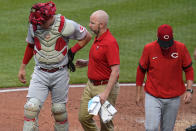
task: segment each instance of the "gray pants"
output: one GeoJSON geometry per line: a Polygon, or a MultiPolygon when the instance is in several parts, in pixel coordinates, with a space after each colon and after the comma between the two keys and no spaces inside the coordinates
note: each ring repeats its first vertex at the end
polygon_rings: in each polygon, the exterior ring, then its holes
{"type": "Polygon", "coordinates": [[[36,66],[34,69],[34,73],[32,75],[32,79],[31,79],[29,88],[27,96],[29,98],[36,98],[40,100],[42,105],[44,103],[49,93],[51,91],[52,103],[66,103],[68,98],[69,82],[69,75],[67,67],[64,68],[53,73],[46,72],[39,69],[40,68],[36,66]]]}
{"type": "Polygon", "coordinates": [[[32,75],[32,79],[31,79],[29,88],[27,96],[28,100],[24,107],[25,108],[24,112],[25,116],[23,131],[37,131],[38,129],[38,116],[41,108],[47,97],[50,91],[52,99],[52,112],[55,119],[55,123],[54,128],[55,131],[68,131],[68,123],[67,118],[66,103],[68,98],[69,82],[69,75],[67,67],[61,69],[57,71],[52,73],[46,72],[42,70],[38,67],[36,66],[32,75]]]}
{"type": "Polygon", "coordinates": [[[159,124],[160,126],[160,130],[163,131],[173,131],[174,126],[175,124],[176,118],[178,111],[180,103],[180,97],[177,97],[169,99],[163,99],[154,97],[147,93],[146,92],[145,99],[145,127],[146,131],[158,131],[159,129],[159,124]]]}

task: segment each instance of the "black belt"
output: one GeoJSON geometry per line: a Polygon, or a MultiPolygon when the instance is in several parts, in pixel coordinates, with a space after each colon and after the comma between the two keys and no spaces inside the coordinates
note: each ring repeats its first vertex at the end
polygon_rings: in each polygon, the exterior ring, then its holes
{"type": "Polygon", "coordinates": [[[40,67],[39,68],[43,71],[51,73],[53,73],[61,69],[62,69],[68,65],[64,65],[62,66],[61,66],[57,68],[48,69],[40,67]]]}

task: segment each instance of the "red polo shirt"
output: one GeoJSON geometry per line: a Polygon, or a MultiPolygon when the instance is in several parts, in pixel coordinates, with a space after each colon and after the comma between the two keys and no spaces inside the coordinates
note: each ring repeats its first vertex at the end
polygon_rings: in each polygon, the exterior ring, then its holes
{"type": "MultiPolygon", "coordinates": [[[[174,45],[165,53],[160,47],[156,40],[154,42],[147,44],[144,48],[139,64],[139,69],[143,70],[144,75],[145,75],[144,70],[148,71],[147,72],[147,79],[145,85],[145,91],[150,94],[156,97],[163,98],[170,98],[179,96],[183,94],[185,90],[185,87],[183,79],[183,69],[185,72],[187,80],[193,80],[193,74],[192,61],[188,51],[185,45],[184,44],[177,41],[174,41],[174,45]]],[[[143,82],[144,78],[138,69],[137,73],[137,77],[136,82],[137,85],[141,85],[143,82]]]]}
{"type": "Polygon", "coordinates": [[[114,65],[119,65],[120,63],[119,52],[119,48],[118,44],[116,40],[112,35],[109,30],[110,29],[106,29],[108,30],[97,39],[96,37],[91,47],[89,54],[88,73],[88,78],[94,80],[108,80],[110,76],[111,72],[111,66],[114,65]]]}

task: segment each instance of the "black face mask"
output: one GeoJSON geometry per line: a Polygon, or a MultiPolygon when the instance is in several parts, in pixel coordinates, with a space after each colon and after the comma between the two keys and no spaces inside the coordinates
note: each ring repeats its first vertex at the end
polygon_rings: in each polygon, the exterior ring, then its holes
{"type": "Polygon", "coordinates": [[[164,48],[168,48],[172,46],[174,43],[173,39],[169,40],[170,41],[165,41],[158,39],[158,41],[157,41],[160,46],[160,47],[164,48]]]}

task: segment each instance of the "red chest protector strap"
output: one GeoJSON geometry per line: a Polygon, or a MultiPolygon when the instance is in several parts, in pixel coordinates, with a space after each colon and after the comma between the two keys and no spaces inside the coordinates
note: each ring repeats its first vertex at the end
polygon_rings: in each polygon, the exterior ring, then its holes
{"type": "Polygon", "coordinates": [[[64,16],[60,16],[60,21],[61,19],[60,24],[58,31],[61,32],[63,28],[65,21],[64,16]]]}

